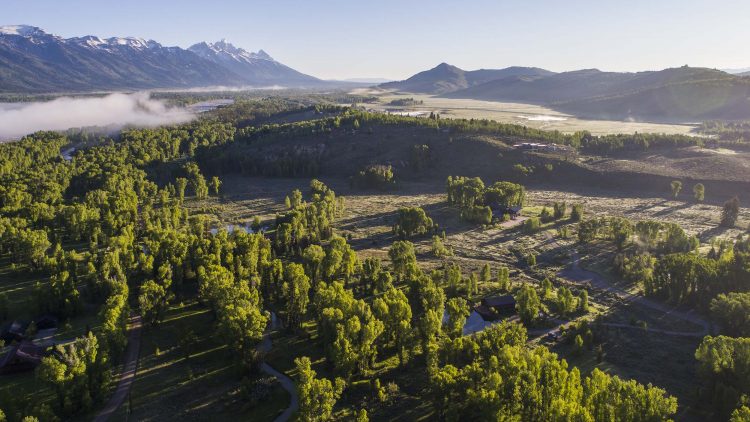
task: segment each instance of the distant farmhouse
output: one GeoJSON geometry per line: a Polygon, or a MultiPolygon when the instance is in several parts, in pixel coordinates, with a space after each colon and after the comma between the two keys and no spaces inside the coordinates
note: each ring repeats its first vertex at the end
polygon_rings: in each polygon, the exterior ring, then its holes
{"type": "Polygon", "coordinates": [[[0,359],[0,375],[10,374],[19,372],[30,371],[37,367],[40,363],[45,354],[45,348],[36,345],[30,341],[25,340],[13,345],[8,353],[0,359]]]}
{"type": "Polygon", "coordinates": [[[0,339],[10,346],[6,354],[0,357],[0,375],[10,374],[32,370],[37,367],[48,353],[48,348],[56,343],[54,337],[59,321],[54,315],[43,315],[35,319],[32,330],[36,336],[32,339],[28,331],[31,324],[18,320],[11,322],[0,334],[0,339]]]}
{"type": "Polygon", "coordinates": [[[502,216],[508,214],[512,220],[519,216],[523,206],[518,205],[510,206],[506,206],[498,203],[489,204],[493,216],[502,216]]]}
{"type": "Polygon", "coordinates": [[[522,143],[514,144],[513,147],[519,150],[533,152],[569,152],[573,150],[569,147],[564,145],[541,143],[524,142],[522,143]]]}

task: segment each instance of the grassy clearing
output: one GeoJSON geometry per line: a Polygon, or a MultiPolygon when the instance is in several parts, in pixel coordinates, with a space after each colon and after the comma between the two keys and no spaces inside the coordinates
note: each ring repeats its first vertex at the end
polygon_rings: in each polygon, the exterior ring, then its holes
{"type": "Polygon", "coordinates": [[[195,302],[191,301],[172,307],[157,330],[144,329],[138,373],[132,388],[129,401],[121,408],[114,420],[124,420],[130,411],[128,419],[143,420],[162,420],[178,418],[182,420],[271,420],[288,406],[289,396],[278,384],[269,396],[257,406],[251,407],[241,390],[242,373],[234,363],[232,353],[214,334],[214,321],[209,311],[195,302]],[[190,350],[188,359],[185,358],[185,350],[179,346],[181,338],[188,331],[195,333],[197,341],[190,350]]]}
{"type": "Polygon", "coordinates": [[[468,99],[458,99],[442,98],[430,95],[387,93],[381,93],[380,100],[377,104],[367,104],[368,108],[379,110],[422,111],[439,113],[441,117],[475,119],[489,119],[504,123],[512,123],[545,130],[557,130],[569,133],[578,131],[587,130],[596,135],[619,133],[669,133],[686,134],[690,133],[696,125],[688,124],[667,124],[631,121],[589,120],[562,113],[546,107],[529,104],[487,101],[468,99]],[[413,98],[424,103],[406,107],[398,107],[387,104],[392,101],[400,98],[413,98]],[[552,117],[565,120],[545,120],[539,116],[552,117]]]}
{"type": "Polygon", "coordinates": [[[602,362],[597,362],[597,352],[586,348],[582,353],[575,353],[571,344],[562,342],[551,349],[566,358],[570,364],[579,368],[584,376],[595,368],[646,384],[651,383],[664,389],[677,397],[681,408],[691,407],[695,402],[695,382],[696,374],[693,354],[701,339],[696,338],[683,338],[627,329],[608,328],[603,344],[604,358],[602,362]]]}

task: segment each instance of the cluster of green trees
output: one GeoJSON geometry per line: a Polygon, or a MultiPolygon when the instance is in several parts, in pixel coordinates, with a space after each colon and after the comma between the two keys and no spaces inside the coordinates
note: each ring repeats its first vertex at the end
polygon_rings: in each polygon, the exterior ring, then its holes
{"type": "Polygon", "coordinates": [[[91,410],[94,404],[101,399],[106,390],[109,374],[106,354],[102,352],[96,336],[90,333],[86,336],[77,339],[72,343],[64,346],[60,345],[56,346],[54,354],[44,358],[38,369],[38,377],[51,386],[55,392],[56,400],[56,407],[60,415],[68,416],[91,410]]]}
{"type": "MultiPolygon", "coordinates": [[[[206,237],[208,230],[205,218],[191,217],[182,205],[188,188],[197,197],[205,197],[210,191],[217,195],[221,182],[215,177],[207,181],[200,168],[188,159],[196,148],[217,145],[232,139],[235,129],[230,125],[200,120],[179,127],[125,130],[113,141],[97,138],[70,159],[61,157],[61,148],[69,148],[69,140],[58,134],[42,132],[26,137],[23,141],[0,145],[0,254],[7,254],[13,264],[12,271],[31,272],[37,282],[33,291],[31,312],[55,314],[64,321],[94,309],[99,314],[96,329],[45,358],[38,371],[40,381],[49,384],[58,396],[49,409],[43,402],[1,403],[11,421],[32,414],[44,420],[52,420],[51,412],[65,418],[91,410],[106,392],[111,367],[118,363],[127,341],[126,330],[130,316],[129,291],[137,291],[139,310],[150,325],[157,325],[183,282],[196,280],[196,269],[207,264],[214,251],[206,237]],[[189,161],[175,175],[184,177],[164,178],[159,166],[169,167],[174,160],[185,158],[189,161]]],[[[242,252],[234,251],[231,268],[239,279],[249,274],[242,252]]],[[[8,313],[6,305],[2,319],[18,317],[8,313]]],[[[237,321],[236,316],[221,321],[237,321]]]]}
{"type": "Polygon", "coordinates": [[[308,244],[318,243],[331,237],[333,233],[331,225],[334,218],[343,211],[343,201],[335,196],[335,192],[319,181],[314,179],[310,184],[310,202],[301,201],[301,194],[293,192],[290,204],[292,209],[285,213],[277,216],[276,221],[276,229],[275,245],[278,252],[288,252],[295,251],[298,256],[308,244]]]}
{"type": "Polygon", "coordinates": [[[439,418],[453,420],[577,420],[581,421],[606,420],[668,420],[677,411],[677,400],[658,388],[620,379],[595,369],[589,377],[583,378],[577,368],[569,369],[567,363],[545,348],[530,349],[525,346],[527,334],[522,325],[504,322],[475,335],[442,341],[436,353],[437,357],[428,367],[430,396],[439,418]]]}
{"type": "Polygon", "coordinates": [[[389,105],[396,106],[408,106],[419,105],[423,104],[423,100],[416,100],[412,97],[408,97],[410,98],[400,98],[392,100],[388,103],[389,105]]]}
{"type": "Polygon", "coordinates": [[[547,206],[543,207],[539,215],[538,219],[543,223],[547,223],[559,220],[565,217],[567,210],[567,205],[564,201],[559,203],[554,201],[551,212],[547,206]]]}
{"type": "Polygon", "coordinates": [[[716,296],[710,303],[711,314],[714,320],[719,323],[725,333],[733,336],[746,337],[750,337],[750,292],[732,292],[725,294],[723,293],[716,296]]]}
{"type": "Polygon", "coordinates": [[[719,140],[731,142],[747,142],[750,138],[750,122],[746,121],[707,121],[701,123],[696,130],[702,134],[717,136],[719,140]]]}
{"type": "Polygon", "coordinates": [[[421,171],[425,169],[433,164],[433,160],[432,151],[429,145],[423,144],[419,144],[417,145],[413,145],[411,150],[409,159],[411,168],[412,168],[416,171],[421,171]]]}
{"type": "Polygon", "coordinates": [[[747,420],[739,418],[742,414],[747,415],[748,411],[746,400],[750,391],[750,338],[735,338],[723,336],[706,336],[694,353],[699,365],[699,372],[704,382],[700,392],[701,398],[712,405],[714,410],[721,416],[726,417],[733,413],[732,420],[747,420]],[[738,418],[734,419],[736,414],[738,418]]]}
{"type": "Polygon", "coordinates": [[[635,241],[635,245],[640,251],[649,252],[656,252],[665,254],[689,252],[695,250],[699,245],[699,240],[694,236],[689,236],[678,224],[647,220],[634,223],[625,217],[609,217],[605,216],[587,219],[580,222],[578,228],[578,237],[581,242],[590,242],[596,239],[604,239],[614,241],[620,251],[635,241]]]}
{"type": "MultiPolygon", "coordinates": [[[[750,286],[747,282],[749,274],[745,265],[748,260],[748,238],[741,238],[732,244],[722,243],[718,252],[714,246],[708,255],[699,254],[697,250],[699,243],[697,238],[686,234],[682,228],[675,224],[652,221],[640,221],[634,225],[626,219],[615,217],[602,217],[583,221],[579,227],[579,237],[583,242],[598,237],[604,237],[615,241],[622,253],[616,257],[615,266],[626,280],[642,285],[646,294],[677,304],[687,303],[697,304],[706,310],[710,301],[720,293],[741,292],[750,290],[750,286]]],[[[728,304],[732,301],[721,301],[728,304]]]]}
{"type": "Polygon", "coordinates": [[[414,236],[423,235],[437,229],[437,226],[421,207],[407,207],[398,209],[397,221],[393,228],[393,232],[402,239],[414,236]]]}
{"type": "Polygon", "coordinates": [[[355,176],[353,177],[352,182],[354,185],[362,189],[371,189],[384,190],[393,189],[395,186],[394,174],[391,165],[368,165],[355,176]]]}
{"type": "Polygon", "coordinates": [[[468,221],[484,224],[491,223],[493,215],[491,206],[503,210],[513,206],[523,206],[525,199],[525,188],[521,185],[510,182],[499,181],[485,188],[484,182],[478,177],[448,176],[446,183],[448,202],[460,208],[462,218],[468,221]]]}
{"type": "MultiPolygon", "coordinates": [[[[707,257],[696,253],[699,243],[697,238],[689,235],[677,224],[652,221],[641,221],[634,224],[629,220],[621,217],[600,217],[584,220],[579,225],[578,237],[581,242],[589,242],[598,238],[614,241],[621,253],[616,256],[615,265],[625,279],[642,285],[647,295],[657,296],[675,303],[694,302],[700,301],[704,305],[718,293],[732,291],[739,282],[744,273],[738,270],[734,261],[738,255],[733,250],[722,252],[723,258],[717,255],[707,257]]],[[[742,243],[738,243],[738,254],[742,254],[742,243]]]]}
{"type": "MultiPolygon", "coordinates": [[[[693,187],[693,197],[696,202],[703,202],[705,198],[705,186],[701,183],[696,183],[693,187]]],[[[681,181],[675,180],[670,183],[671,194],[673,198],[677,198],[682,190],[683,186],[681,181]]]]}

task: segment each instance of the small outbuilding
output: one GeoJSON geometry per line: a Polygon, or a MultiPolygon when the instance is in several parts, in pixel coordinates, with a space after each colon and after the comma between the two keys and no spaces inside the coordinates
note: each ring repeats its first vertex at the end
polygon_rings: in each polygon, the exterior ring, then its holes
{"type": "Polygon", "coordinates": [[[486,321],[494,321],[499,319],[503,316],[515,313],[516,303],[515,298],[511,295],[503,295],[499,296],[495,296],[484,298],[479,305],[473,309],[486,321]]]}
{"type": "Polygon", "coordinates": [[[520,214],[523,206],[515,205],[511,206],[507,206],[499,204],[491,204],[490,207],[493,215],[499,218],[503,215],[508,214],[511,219],[516,219],[520,214]]]}
{"type": "Polygon", "coordinates": [[[496,296],[484,298],[481,303],[483,307],[484,306],[490,308],[496,312],[503,314],[504,313],[511,313],[515,312],[516,302],[515,298],[511,295],[503,295],[501,296],[496,296]]]}
{"type": "Polygon", "coordinates": [[[45,349],[36,345],[30,341],[23,341],[12,346],[8,353],[0,359],[0,375],[29,371],[35,369],[41,362],[44,355],[45,349]]]}
{"type": "Polygon", "coordinates": [[[15,320],[8,326],[4,329],[0,335],[0,339],[2,339],[7,345],[15,341],[19,342],[25,337],[26,331],[29,325],[28,322],[21,321],[19,320],[15,320]]]}
{"type": "Polygon", "coordinates": [[[59,321],[57,317],[53,315],[49,314],[45,314],[35,319],[35,325],[37,330],[43,330],[57,328],[59,323],[59,321]]]}

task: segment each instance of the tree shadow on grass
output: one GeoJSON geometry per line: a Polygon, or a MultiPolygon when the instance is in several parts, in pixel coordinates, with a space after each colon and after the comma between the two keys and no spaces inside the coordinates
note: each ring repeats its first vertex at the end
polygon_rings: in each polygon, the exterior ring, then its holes
{"type": "Polygon", "coordinates": [[[654,213],[654,217],[659,217],[664,216],[677,212],[677,211],[689,208],[695,204],[689,203],[682,203],[680,204],[672,207],[668,207],[654,213]]]}

